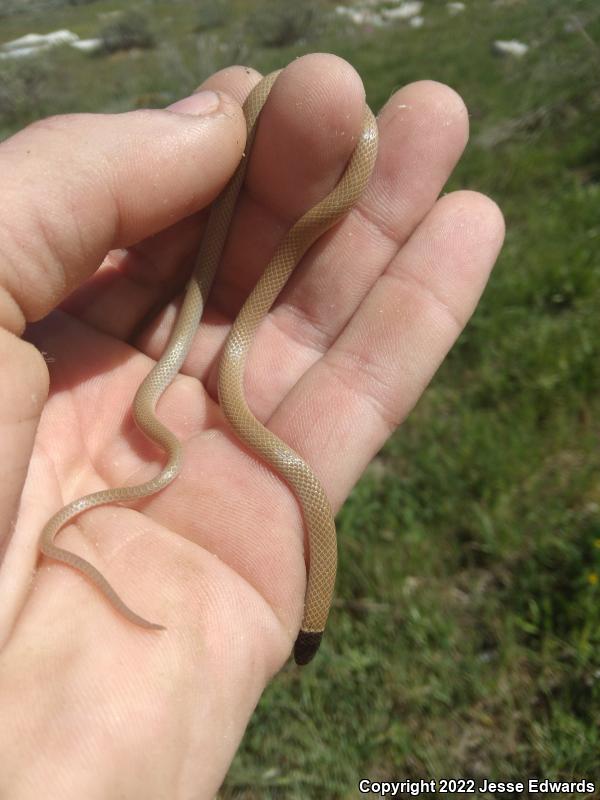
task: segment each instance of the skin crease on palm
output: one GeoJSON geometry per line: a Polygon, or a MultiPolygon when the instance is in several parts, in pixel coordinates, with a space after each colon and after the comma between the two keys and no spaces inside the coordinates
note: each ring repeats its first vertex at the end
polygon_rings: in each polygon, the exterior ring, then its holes
{"type": "MultiPolygon", "coordinates": [[[[224,423],[216,403],[216,360],[230,323],[287,226],[336,184],[361,129],[364,89],[352,66],[332,55],[318,54],[297,59],[284,71],[265,108],[225,258],[190,355],[158,406],[159,416],[184,443],[185,459],[180,477],[162,492],[133,508],[110,506],[91,510],[58,534],[58,543],[95,563],[133,608],[166,624],[165,632],[144,632],[120,617],[86,579],[66,567],[43,560],[35,574],[38,536],[48,516],[68,500],[97,489],[143,481],[159,470],[164,456],[135,429],[130,406],[135,390],[164,347],[210,203],[223,187],[244,151],[245,128],[239,104],[260,75],[248,68],[233,67],[216,74],[202,86],[220,92],[218,110],[200,115],[201,95],[170,111],[141,111],[118,115],[78,115],[41,121],[0,144],[4,215],[0,225],[1,503],[0,634],[0,796],[18,800],[46,796],[50,784],[56,798],[210,798],[221,783],[262,690],[289,655],[302,615],[305,573],[302,519],[293,495],[266,467],[241,448],[224,423]]],[[[301,454],[317,473],[336,511],[376,451],[412,408],[475,308],[502,243],[503,219],[494,202],[472,191],[438,197],[468,139],[468,116],[460,97],[443,85],[424,80],[394,92],[379,114],[380,148],[373,178],[357,207],[304,258],[260,330],[246,368],[246,394],[257,417],[301,454]]]]}

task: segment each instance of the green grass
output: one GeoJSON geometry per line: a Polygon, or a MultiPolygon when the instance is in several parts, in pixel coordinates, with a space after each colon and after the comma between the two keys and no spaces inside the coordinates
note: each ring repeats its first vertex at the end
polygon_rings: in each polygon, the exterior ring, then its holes
{"type": "MultiPolygon", "coordinates": [[[[507,240],[500,261],[473,320],[408,421],[377,458],[340,513],[340,579],[330,627],[319,659],[303,672],[289,665],[268,689],[255,714],[221,795],[225,798],[356,798],[359,777],[426,778],[452,776],[516,779],[532,775],[569,779],[600,775],[600,357],[600,150],[597,123],[600,101],[600,14],[595,0],[537,0],[501,4],[471,0],[466,13],[450,18],[443,2],[425,2],[426,25],[417,31],[405,25],[365,32],[324,23],[304,41],[273,50],[253,39],[246,21],[256,4],[232,1],[225,24],[217,19],[201,32],[199,5],[189,2],[138,3],[162,37],[157,49],[88,59],[67,50],[52,52],[38,66],[0,62],[0,69],[23,95],[0,120],[4,135],[39,115],[75,110],[121,110],[142,105],[161,105],[185,94],[215,68],[243,59],[265,71],[311,49],[331,50],[349,59],[364,77],[372,106],[378,107],[404,82],[427,77],[448,83],[463,95],[470,110],[473,142],[447,188],[468,187],[492,194],[507,216],[507,240]],[[516,37],[534,45],[521,61],[492,55],[491,41],[516,37]],[[576,14],[585,26],[583,32],[564,29],[576,14]]],[[[100,15],[124,4],[100,0],[92,5],[2,19],[4,38],[63,27],[91,37],[102,27],[100,15]]]]}

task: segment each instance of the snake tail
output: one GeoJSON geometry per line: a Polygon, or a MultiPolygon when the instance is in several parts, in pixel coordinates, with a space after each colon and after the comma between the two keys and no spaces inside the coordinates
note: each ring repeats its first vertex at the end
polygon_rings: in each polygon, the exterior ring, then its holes
{"type": "Polygon", "coordinates": [[[323,634],[323,632],[313,632],[305,631],[301,629],[297,637],[294,647],[294,659],[296,664],[300,666],[307,665],[315,656],[319,648],[323,634]]]}

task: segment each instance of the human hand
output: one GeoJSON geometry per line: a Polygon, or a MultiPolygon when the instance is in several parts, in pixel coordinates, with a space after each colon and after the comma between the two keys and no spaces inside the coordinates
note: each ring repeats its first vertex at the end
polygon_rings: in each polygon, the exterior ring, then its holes
{"type": "MultiPolygon", "coordinates": [[[[31,587],[39,534],[49,515],[66,502],[96,489],[140,482],[158,472],[163,456],[135,427],[130,408],[137,387],[163,349],[176,312],[176,299],[197,248],[206,206],[221,189],[242,154],[245,133],[240,107],[225,97],[215,115],[192,116],[157,111],[111,116],[73,116],[40,122],[0,145],[6,211],[0,231],[0,347],[3,376],[0,410],[3,432],[1,518],[6,546],[0,577],[0,750],[3,754],[0,795],[17,799],[42,796],[49,781],[60,797],[212,797],[222,780],[262,689],[287,658],[298,630],[304,595],[303,523],[295,499],[284,484],[240,446],[223,421],[216,400],[216,360],[230,324],[286,227],[337,182],[361,128],[364,94],[357,74],[332,55],[300,58],[282,73],[265,109],[232,236],[191,354],[158,406],[159,417],[185,444],[185,466],[175,482],[134,510],[117,506],[92,509],[58,534],[60,544],[96,564],[133,609],[168,628],[159,634],[134,628],[78,573],[44,559],[31,587]],[[25,323],[44,318],[27,333],[51,363],[52,391],[46,405],[47,367],[37,350],[19,338],[25,323]]],[[[436,200],[467,139],[467,114],[458,96],[438,83],[420,82],[398,91],[380,112],[380,152],[373,179],[357,208],[304,258],[257,336],[246,370],[246,394],[255,415],[303,456],[320,478],[337,510],[369,460],[413,406],[473,310],[501,244],[504,224],[494,203],[473,192],[457,192],[436,200]]],[[[204,85],[242,101],[259,75],[234,67],[215,75],[204,85]]]]}

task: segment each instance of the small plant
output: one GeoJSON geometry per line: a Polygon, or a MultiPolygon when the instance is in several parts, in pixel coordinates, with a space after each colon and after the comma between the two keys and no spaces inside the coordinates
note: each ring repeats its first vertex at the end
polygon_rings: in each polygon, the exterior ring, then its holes
{"type": "Polygon", "coordinates": [[[50,63],[45,59],[8,60],[0,62],[0,118],[3,122],[26,121],[37,116],[48,92],[48,78],[52,71],[50,63]]]}
{"type": "Polygon", "coordinates": [[[269,47],[282,47],[294,44],[300,40],[308,38],[316,29],[319,10],[315,2],[310,2],[294,5],[283,4],[278,0],[268,0],[263,6],[259,7],[255,13],[249,16],[247,23],[247,31],[259,45],[269,47]]]}
{"type": "Polygon", "coordinates": [[[104,52],[111,53],[122,50],[137,48],[147,49],[155,46],[156,40],[146,17],[138,11],[130,10],[119,14],[101,30],[100,35],[104,52]]]}
{"type": "Polygon", "coordinates": [[[99,1],[97,0],[41,0],[35,3],[34,2],[24,3],[23,0],[0,0],[0,18],[4,17],[15,16],[19,14],[24,15],[41,10],[49,11],[66,6],[79,6],[86,5],[99,1]]]}
{"type": "Polygon", "coordinates": [[[205,33],[197,38],[197,57],[196,74],[200,80],[207,78],[217,71],[234,63],[252,63],[253,59],[252,51],[248,44],[246,39],[240,30],[234,28],[223,42],[217,34],[211,33],[205,33]]]}
{"type": "Polygon", "coordinates": [[[230,4],[229,0],[212,0],[212,2],[204,2],[201,9],[196,29],[197,32],[202,32],[223,26],[227,21],[229,16],[230,4]]]}
{"type": "Polygon", "coordinates": [[[21,11],[17,2],[17,0],[0,0],[0,18],[7,17],[15,15],[21,11]]]}

